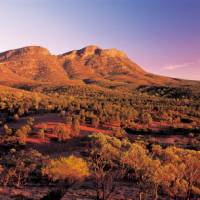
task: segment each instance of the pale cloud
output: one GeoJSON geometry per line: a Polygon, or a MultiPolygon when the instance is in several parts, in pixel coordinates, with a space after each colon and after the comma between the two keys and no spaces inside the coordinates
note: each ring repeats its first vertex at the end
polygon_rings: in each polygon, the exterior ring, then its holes
{"type": "Polygon", "coordinates": [[[171,65],[166,66],[162,69],[166,70],[170,70],[171,71],[176,70],[182,68],[190,67],[193,66],[199,62],[191,62],[189,63],[190,62],[186,63],[171,65]]]}

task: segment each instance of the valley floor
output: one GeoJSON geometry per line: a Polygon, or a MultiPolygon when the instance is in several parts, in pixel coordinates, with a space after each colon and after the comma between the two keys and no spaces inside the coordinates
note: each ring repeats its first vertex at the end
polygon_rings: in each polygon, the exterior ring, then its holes
{"type": "MultiPolygon", "coordinates": [[[[65,124],[62,117],[55,113],[46,114],[34,115],[33,116],[35,120],[33,131],[29,135],[27,139],[27,146],[37,150],[43,154],[49,156],[53,158],[58,157],[71,155],[82,156],[85,151],[84,140],[81,139],[94,132],[108,134],[113,134],[113,131],[110,125],[99,126],[98,128],[95,128],[90,125],[84,124],[80,124],[80,135],[64,142],[59,142],[56,140],[57,136],[55,135],[53,131],[56,125],[61,124],[68,128],[69,128],[69,125],[65,124]],[[43,123],[47,125],[46,129],[47,131],[45,134],[45,139],[38,138],[38,133],[39,129],[43,126],[43,123]]],[[[27,186],[24,188],[19,189],[15,188],[0,188],[0,200],[9,200],[13,199],[20,200],[28,200],[30,197],[34,200],[39,200],[48,193],[51,187],[39,184],[35,184],[37,185],[27,186]]],[[[93,183],[89,180],[87,180],[81,184],[76,185],[68,190],[62,200],[90,200],[95,199],[95,192],[93,183]]],[[[151,135],[148,134],[140,135],[132,133],[128,135],[131,140],[136,140],[139,138],[150,138],[152,142],[155,142],[165,144],[170,144],[181,143],[182,145],[187,144],[189,140],[188,136],[180,135],[155,135],[155,133],[151,135]]],[[[133,191],[133,186],[129,183],[124,181],[119,183],[118,183],[114,194],[112,200],[124,200],[139,199],[138,193],[135,187],[135,197],[133,191]]],[[[12,122],[8,125],[13,128],[19,128],[26,123],[28,117],[21,117],[18,122],[12,122]]],[[[163,129],[168,127],[168,125],[155,122],[152,122],[151,129],[157,132],[159,128],[163,129]]],[[[0,128],[0,132],[2,132],[2,128],[0,128]]]]}

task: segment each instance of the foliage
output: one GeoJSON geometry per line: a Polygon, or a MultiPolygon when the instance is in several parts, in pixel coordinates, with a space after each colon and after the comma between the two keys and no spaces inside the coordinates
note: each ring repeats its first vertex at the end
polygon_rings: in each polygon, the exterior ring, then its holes
{"type": "Polygon", "coordinates": [[[70,156],[68,157],[62,157],[58,159],[51,159],[47,165],[42,169],[43,175],[47,175],[50,180],[55,181],[68,181],[69,183],[73,183],[78,181],[82,181],[85,178],[89,176],[89,170],[86,161],[85,161],[81,158],[79,158],[74,156],[70,156]]]}
{"type": "Polygon", "coordinates": [[[174,147],[169,147],[165,149],[158,145],[153,146],[152,153],[147,150],[146,147],[136,143],[133,143],[128,151],[124,153],[122,157],[121,162],[126,165],[128,174],[131,171],[131,176],[135,178],[137,181],[141,191],[141,193],[145,191],[145,192],[150,191],[155,197],[157,199],[159,192],[163,191],[172,198],[180,197],[183,198],[190,198],[192,193],[194,193],[194,188],[200,188],[200,167],[200,152],[196,151],[186,150],[174,147]]]}
{"type": "Polygon", "coordinates": [[[17,136],[19,144],[26,144],[26,141],[28,133],[31,131],[31,127],[29,125],[25,125],[23,126],[16,131],[15,135],[17,136]]]}
{"type": "Polygon", "coordinates": [[[6,124],[5,123],[3,127],[4,135],[5,136],[11,136],[13,132],[11,128],[8,128],[10,127],[6,124]]]}
{"type": "Polygon", "coordinates": [[[59,143],[60,142],[64,141],[70,138],[71,137],[71,133],[69,129],[67,129],[64,125],[60,124],[58,124],[54,129],[54,133],[57,135],[59,143]]]}
{"type": "Polygon", "coordinates": [[[5,185],[14,186],[18,186],[25,185],[28,180],[29,179],[35,174],[37,177],[40,176],[40,167],[43,162],[45,162],[46,158],[47,157],[43,157],[43,155],[37,151],[32,149],[28,149],[24,150],[16,151],[16,149],[11,149],[8,153],[2,156],[0,161],[1,169],[1,184],[5,185]]]}
{"type": "Polygon", "coordinates": [[[97,134],[93,134],[89,136],[89,137],[91,141],[91,149],[89,158],[90,164],[92,171],[93,178],[94,176],[97,199],[101,200],[105,200],[110,198],[115,190],[116,185],[115,184],[116,180],[121,178],[122,174],[121,175],[121,170],[119,165],[119,161],[121,156],[121,151],[123,148],[127,148],[128,144],[129,143],[122,142],[118,139],[110,136],[99,133],[97,134]]]}
{"type": "Polygon", "coordinates": [[[80,131],[80,126],[79,119],[76,117],[74,117],[72,121],[72,131],[73,133],[71,134],[75,135],[79,135],[80,131]]]}

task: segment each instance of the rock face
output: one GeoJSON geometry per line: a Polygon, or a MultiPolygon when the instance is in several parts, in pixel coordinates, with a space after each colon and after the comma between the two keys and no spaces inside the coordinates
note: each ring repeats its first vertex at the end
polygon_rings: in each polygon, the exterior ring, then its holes
{"type": "Polygon", "coordinates": [[[133,62],[126,56],[126,54],[116,49],[102,49],[96,46],[88,46],[82,49],[73,51],[63,54],[59,56],[63,63],[64,68],[71,78],[83,79],[86,78],[110,78],[107,76],[111,76],[127,74],[136,74],[138,73],[143,74],[145,73],[143,69],[133,62]]]}
{"type": "MultiPolygon", "coordinates": [[[[36,46],[32,46],[30,47],[20,48],[20,49],[8,51],[1,54],[0,55],[0,73],[3,73],[3,69],[7,68],[7,74],[10,74],[10,76],[14,76],[20,81],[24,80],[28,81],[57,82],[63,82],[68,80],[67,75],[64,70],[56,56],[51,55],[47,49],[40,47],[36,46]]],[[[3,81],[7,81],[2,79],[1,79],[3,81]]]]}
{"type": "Polygon", "coordinates": [[[31,56],[44,55],[48,55],[50,54],[48,50],[42,47],[38,46],[28,46],[30,47],[26,47],[14,50],[7,51],[3,53],[0,54],[0,61],[5,61],[9,59],[16,59],[22,56],[31,56]]]}
{"type": "Polygon", "coordinates": [[[116,49],[103,49],[97,46],[91,45],[81,49],[68,52],[57,56],[52,54],[45,48],[37,46],[31,46],[5,52],[0,54],[0,83],[4,83],[8,84],[25,82],[28,83],[40,83],[63,84],[67,83],[71,80],[81,81],[87,83],[99,83],[104,86],[130,84],[136,85],[147,84],[154,84],[173,83],[179,81],[173,79],[154,75],[146,72],[139,66],[128,58],[126,54],[116,49]]]}

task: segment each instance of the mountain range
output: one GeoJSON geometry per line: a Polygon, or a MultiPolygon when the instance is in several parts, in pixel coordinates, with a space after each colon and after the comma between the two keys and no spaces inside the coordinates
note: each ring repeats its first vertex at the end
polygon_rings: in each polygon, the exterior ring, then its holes
{"type": "Polygon", "coordinates": [[[91,45],[78,50],[75,50],[58,55],[53,55],[45,48],[38,46],[30,46],[0,53],[0,84],[2,85],[18,87],[25,85],[48,85],[87,84],[96,85],[107,88],[135,88],[144,85],[171,86],[187,86],[200,85],[200,82],[194,81],[184,80],[157,75],[147,72],[141,67],[133,61],[123,52],[116,49],[103,49],[97,46],[91,45]]]}

